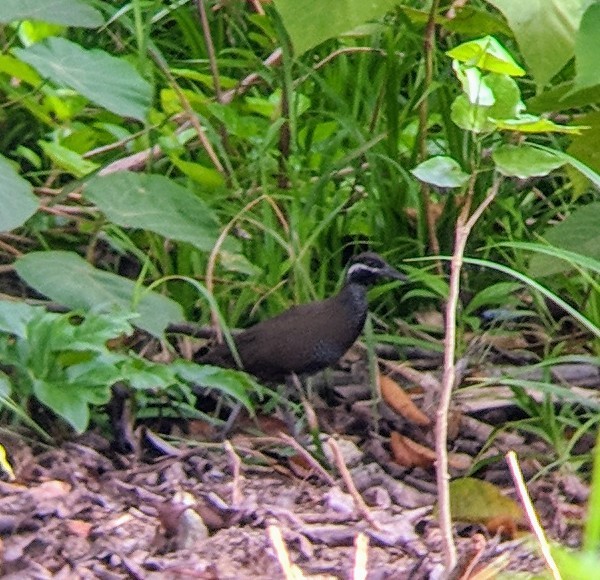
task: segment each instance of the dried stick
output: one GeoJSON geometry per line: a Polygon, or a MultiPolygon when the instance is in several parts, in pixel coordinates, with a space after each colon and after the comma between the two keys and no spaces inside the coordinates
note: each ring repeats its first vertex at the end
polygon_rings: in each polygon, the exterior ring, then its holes
{"type": "Polygon", "coordinates": [[[439,524],[442,535],[446,572],[449,573],[456,566],[457,558],[456,549],[452,534],[452,525],[450,509],[447,441],[448,427],[448,414],[452,392],[455,382],[456,324],[460,285],[460,276],[465,247],[471,230],[483,212],[495,198],[501,181],[496,180],[483,201],[469,218],[468,214],[473,196],[474,178],[470,182],[468,196],[457,220],[454,251],[452,256],[448,298],[445,315],[445,332],[444,367],[440,397],[436,420],[435,434],[436,444],[436,475],[439,511],[439,524]]]}
{"type": "MultiPolygon", "coordinates": [[[[440,0],[433,0],[430,7],[428,21],[426,27],[423,44],[425,63],[425,70],[423,84],[425,92],[419,105],[419,156],[421,161],[424,161],[427,156],[427,134],[428,112],[428,98],[427,91],[431,88],[433,73],[433,55],[435,40],[435,18],[440,0]]],[[[440,251],[439,241],[437,237],[435,217],[431,205],[429,185],[422,181],[420,189],[422,203],[427,225],[430,249],[434,255],[439,255],[440,251]]],[[[435,264],[439,274],[442,274],[442,269],[441,262],[439,261],[435,264]]]]}
{"type": "Polygon", "coordinates": [[[240,485],[240,475],[241,461],[230,442],[226,439],[224,446],[232,465],[233,476],[232,487],[232,506],[236,507],[240,505],[242,500],[242,495],[240,485]]]}
{"type": "Polygon", "coordinates": [[[328,443],[333,453],[336,465],[341,475],[345,485],[348,491],[354,500],[356,506],[361,514],[375,530],[382,530],[379,524],[374,518],[371,512],[354,484],[350,473],[344,461],[342,453],[336,440],[332,438],[328,438],[328,443]]]}
{"type": "Polygon", "coordinates": [[[200,18],[205,43],[209,59],[209,63],[214,87],[216,100],[220,103],[222,94],[220,82],[219,71],[213,41],[204,3],[204,0],[197,0],[197,5],[200,18]]]}
{"type": "Polygon", "coordinates": [[[369,538],[361,532],[356,536],[354,544],[355,548],[355,559],[352,580],[366,580],[367,576],[368,547],[369,543],[369,538]]]}
{"type": "Polygon", "coordinates": [[[552,557],[550,548],[533,506],[521,471],[515,451],[511,451],[506,454],[506,457],[517,492],[526,512],[527,517],[532,530],[539,544],[542,555],[555,580],[561,580],[561,575],[552,557]]]}
{"type": "Polygon", "coordinates": [[[298,567],[292,564],[279,527],[270,524],[267,529],[268,529],[269,538],[274,549],[278,560],[282,568],[286,580],[300,580],[304,578],[304,576],[298,567]]]}
{"type": "Polygon", "coordinates": [[[335,485],[335,481],[331,476],[311,454],[305,449],[292,437],[282,432],[281,431],[278,435],[286,444],[291,446],[311,467],[318,475],[330,485],[335,485]]]}

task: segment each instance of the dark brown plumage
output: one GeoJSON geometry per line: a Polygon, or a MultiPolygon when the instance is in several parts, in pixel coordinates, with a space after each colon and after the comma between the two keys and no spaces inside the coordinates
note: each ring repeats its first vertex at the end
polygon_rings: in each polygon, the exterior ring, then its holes
{"type": "MultiPolygon", "coordinates": [[[[261,322],[235,335],[234,340],[245,370],[265,382],[281,382],[291,374],[312,374],[337,362],[357,339],[363,328],[368,310],[367,287],[382,278],[406,280],[405,276],[390,266],[377,253],[365,252],[351,260],[347,273],[345,285],[338,294],[327,299],[296,306],[272,318],[261,322]]],[[[228,346],[223,344],[214,347],[206,354],[195,359],[197,363],[233,368],[237,366],[228,346]]]]}

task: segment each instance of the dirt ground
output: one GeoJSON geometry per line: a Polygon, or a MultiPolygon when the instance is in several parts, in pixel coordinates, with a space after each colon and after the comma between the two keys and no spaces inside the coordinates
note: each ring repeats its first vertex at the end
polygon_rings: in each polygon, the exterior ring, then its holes
{"type": "MultiPolygon", "coordinates": [[[[14,481],[0,481],[0,572],[3,578],[26,579],[65,578],[123,578],[284,579],[282,564],[287,556],[306,577],[353,578],[357,557],[366,557],[367,579],[444,579],[442,541],[435,513],[436,492],[433,459],[409,459],[406,465],[393,451],[394,432],[431,448],[432,430],[392,411],[389,404],[380,403],[374,420],[363,385],[342,384],[333,388],[342,401],[315,409],[323,431],[334,434],[356,493],[353,497],[336,460],[324,469],[298,450],[289,436],[279,434],[286,425],[273,419],[232,433],[228,442],[209,442],[194,425],[187,425],[185,438],[177,429],[161,436],[146,427],[135,431],[136,453],[118,454],[107,440],[93,431],[54,447],[42,447],[5,428],[0,434],[15,473],[14,481]],[[355,548],[357,537],[369,540],[366,553],[355,548]],[[284,543],[278,554],[276,538],[279,531],[284,543]]],[[[470,474],[478,464],[476,477],[493,483],[505,496],[516,497],[503,455],[511,448],[516,451],[538,514],[547,534],[567,546],[579,545],[589,489],[580,476],[565,469],[543,469],[555,451],[540,440],[496,427],[486,420],[481,401],[456,396],[450,439],[453,477],[470,474]]],[[[460,566],[453,578],[470,577],[467,568],[494,571],[490,577],[543,570],[543,563],[525,521],[516,521],[495,531],[484,522],[455,520],[460,566]]],[[[495,397],[492,414],[496,422],[509,419],[509,410],[495,397]]],[[[593,436],[579,441],[580,454],[593,448],[593,436]]],[[[329,452],[328,436],[322,435],[323,451],[329,452]]],[[[310,436],[298,439],[310,449],[310,436]]]]}

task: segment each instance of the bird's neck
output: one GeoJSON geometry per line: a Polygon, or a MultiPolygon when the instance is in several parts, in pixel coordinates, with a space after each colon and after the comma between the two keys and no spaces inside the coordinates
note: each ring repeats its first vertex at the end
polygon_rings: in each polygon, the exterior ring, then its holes
{"type": "Polygon", "coordinates": [[[361,330],[364,325],[366,318],[368,309],[367,290],[365,286],[361,284],[352,282],[348,282],[343,287],[338,296],[341,302],[348,313],[348,319],[352,325],[361,330]]]}

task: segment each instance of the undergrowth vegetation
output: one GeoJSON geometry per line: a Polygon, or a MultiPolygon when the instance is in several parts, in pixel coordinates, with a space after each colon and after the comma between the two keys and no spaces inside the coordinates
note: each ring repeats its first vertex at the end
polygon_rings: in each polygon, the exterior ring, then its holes
{"type": "MultiPolygon", "coordinates": [[[[0,5],[0,167],[2,307],[0,314],[3,414],[26,417],[32,396],[81,432],[88,426],[90,410],[108,401],[111,385],[121,382],[154,392],[198,379],[161,363],[149,363],[118,337],[138,328],[163,341],[168,328],[189,319],[203,325],[218,319],[239,328],[298,303],[327,296],[340,287],[346,259],[363,248],[374,249],[410,274],[411,284],[401,293],[387,289],[373,293],[375,314],[405,321],[401,338],[393,329],[381,337],[396,345],[441,348],[442,329],[424,323],[418,313],[440,308],[447,297],[447,258],[454,250],[456,224],[462,210],[484,205],[467,242],[458,325],[459,355],[471,352],[473,335],[505,331],[537,333],[536,361],[575,354],[597,364],[600,351],[598,148],[598,73],[594,65],[597,6],[575,1],[564,24],[550,18],[562,8],[556,0],[525,29],[508,2],[472,2],[457,11],[442,1],[432,17],[418,2],[389,3],[381,13],[356,8],[352,16],[328,15],[326,3],[277,0],[273,4],[256,2],[64,1],[58,11],[24,8],[15,0],[0,5]],[[45,314],[37,301],[43,296],[62,306],[68,314],[45,314]],[[96,324],[101,333],[77,345],[74,335],[96,324]],[[574,317],[579,339],[570,342],[568,329],[574,317]]],[[[223,378],[222,391],[252,407],[245,377],[234,387],[223,378]]]]}

